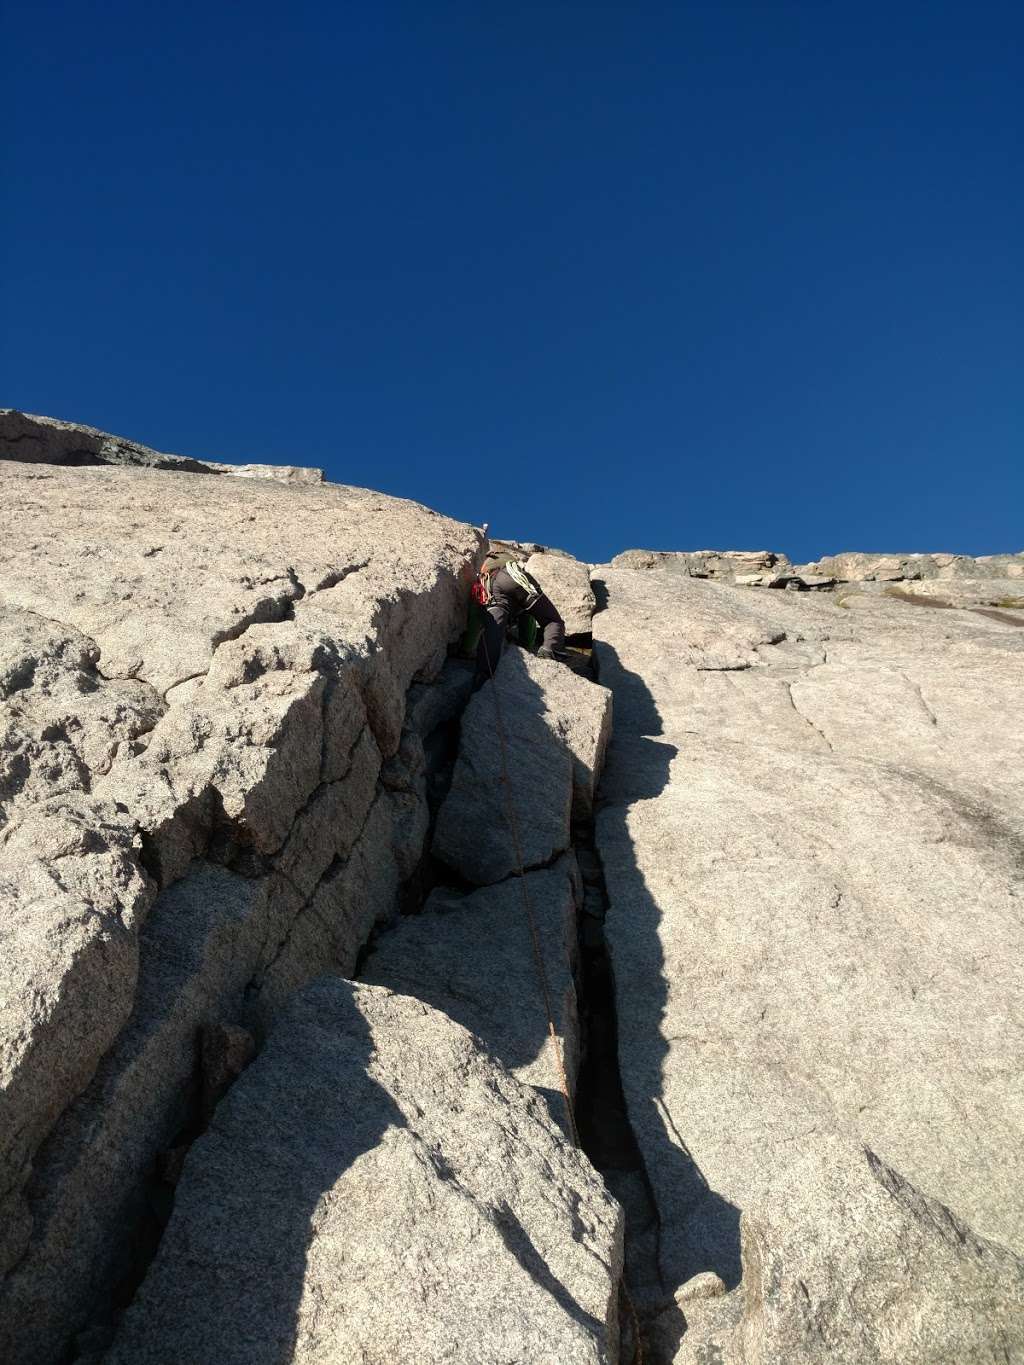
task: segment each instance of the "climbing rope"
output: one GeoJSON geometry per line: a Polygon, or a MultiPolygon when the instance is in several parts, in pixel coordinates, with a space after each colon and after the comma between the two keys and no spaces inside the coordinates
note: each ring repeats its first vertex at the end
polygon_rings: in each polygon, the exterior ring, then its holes
{"type": "MultiPolygon", "coordinates": [[[[530,933],[535,963],[546,1015],[549,1035],[556,1060],[569,1128],[574,1146],[580,1147],[579,1134],[562,1051],[553,1014],[550,991],[540,937],[529,895],[509,771],[507,740],[499,694],[485,632],[481,643],[489,672],[498,734],[501,769],[500,783],[504,789],[506,821],[511,836],[523,906],[530,933]]],[[[634,1343],[633,1365],[643,1365],[644,1355],[638,1315],[625,1281],[624,1271],[619,1286],[633,1323],[634,1343]]]]}

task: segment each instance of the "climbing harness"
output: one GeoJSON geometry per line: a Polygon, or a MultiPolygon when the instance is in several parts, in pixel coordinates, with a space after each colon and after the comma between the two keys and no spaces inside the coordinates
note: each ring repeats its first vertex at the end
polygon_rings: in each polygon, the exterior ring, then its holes
{"type": "MultiPolygon", "coordinates": [[[[580,1140],[561,1047],[554,1019],[549,986],[540,937],[529,895],[509,772],[506,734],[494,667],[484,638],[483,649],[489,671],[499,743],[501,770],[500,782],[505,793],[505,815],[512,842],[523,906],[529,928],[535,963],[546,1015],[550,1040],[554,1052],[573,1145],[580,1148],[580,1140]]],[[[624,1272],[619,1287],[632,1319],[634,1338],[633,1365],[643,1365],[644,1357],[638,1314],[625,1282],[624,1272]]],[[[510,565],[505,564],[506,571],[510,571],[510,565]]]]}

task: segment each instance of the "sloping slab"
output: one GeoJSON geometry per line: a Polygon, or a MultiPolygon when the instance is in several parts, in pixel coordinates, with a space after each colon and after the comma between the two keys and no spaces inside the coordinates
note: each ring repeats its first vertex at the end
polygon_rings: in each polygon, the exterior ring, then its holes
{"type": "Polygon", "coordinates": [[[621,1258],[619,1212],[584,1159],[561,1140],[537,1098],[481,1054],[469,1033],[423,1003],[379,989],[323,979],[297,996],[260,1057],[238,1081],[186,1162],[174,1213],[156,1259],[108,1357],[108,1365],[155,1365],[178,1359],[194,1365],[273,1365],[330,1360],[336,1364],[528,1361],[559,1365],[616,1360],[616,1287],[621,1258]]]}
{"type": "MultiPolygon", "coordinates": [[[[884,1199],[859,1221],[859,1174],[847,1202],[822,1175],[795,1189],[789,1175],[804,1159],[819,1172],[864,1147],[922,1196],[947,1206],[973,1235],[1019,1252],[1024,1241],[1024,1113],[1019,1060],[1024,1053],[1024,928],[1022,924],[1024,807],[1017,778],[1024,757],[1024,651],[1019,632],[965,611],[917,611],[879,597],[870,611],[847,612],[830,598],[701,584],[667,571],[612,569],[602,575],[608,608],[594,619],[601,678],[615,691],[616,733],[610,746],[596,831],[610,899],[606,930],[616,982],[621,1070],[627,1104],[661,1216],[662,1293],[710,1271],[736,1290],[747,1325],[725,1359],[804,1359],[782,1328],[768,1330],[770,1276],[752,1277],[750,1258],[741,1258],[740,1213],[765,1220],[794,1284],[806,1285],[806,1320],[843,1343],[850,1323],[832,1282],[856,1283],[867,1346],[837,1349],[836,1360],[941,1359],[938,1355],[871,1354],[888,1333],[911,1343],[910,1326],[885,1299],[891,1285],[917,1277],[908,1295],[949,1296],[944,1319],[955,1360],[996,1359],[1006,1314],[988,1336],[976,1325],[954,1331],[961,1270],[938,1268],[945,1251],[923,1248],[907,1261],[897,1223],[882,1235],[884,1199]]],[[[1015,1305],[1015,1282],[1000,1270],[992,1293],[1015,1305]]],[[[1006,1339],[1024,1351],[1024,1325],[1006,1339]]]]}

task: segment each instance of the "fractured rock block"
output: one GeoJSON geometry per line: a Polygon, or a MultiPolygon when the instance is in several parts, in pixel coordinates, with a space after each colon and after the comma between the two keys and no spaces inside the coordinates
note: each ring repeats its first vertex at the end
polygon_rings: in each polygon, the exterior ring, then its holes
{"type": "MultiPolygon", "coordinates": [[[[403,919],[396,928],[379,939],[363,966],[359,979],[420,998],[474,1032],[494,1059],[522,1081],[537,1087],[546,1097],[556,1122],[567,1125],[557,1060],[549,1038],[544,998],[520,881],[517,877],[467,895],[435,889],[421,914],[403,919]]],[[[553,1017],[570,1089],[574,1091],[580,1053],[576,987],[578,874],[571,854],[551,868],[526,874],[525,888],[537,930],[553,1017]]]]}
{"type": "Polygon", "coordinates": [[[617,1359],[617,1286],[621,1265],[621,1213],[584,1157],[561,1138],[538,1098],[486,1057],[466,1030],[421,1002],[377,988],[324,978],[296,996],[258,1059],[237,1082],[188,1156],[172,1216],[158,1253],[107,1357],[108,1365],[161,1365],[176,1359],[195,1365],[311,1365],[315,1361],[435,1365],[469,1358],[486,1365],[517,1359],[557,1365],[595,1365],[617,1359]]]}
{"type": "Polygon", "coordinates": [[[546,864],[570,846],[570,814],[574,803],[579,814],[589,813],[611,726],[611,698],[607,690],[581,678],[559,664],[510,648],[504,652],[495,680],[489,681],[474,695],[463,717],[460,748],[451,787],[439,813],[432,851],[470,881],[480,886],[497,882],[517,869],[517,855],[508,820],[505,780],[506,770],[524,869],[546,864]]]}
{"type": "Polygon", "coordinates": [[[739,1363],[755,1359],[786,1361],[798,1365],[875,1365],[884,1359],[924,1365],[995,1365],[1024,1358],[1024,1260],[998,1244],[978,1236],[944,1205],[920,1192],[868,1148],[852,1148],[835,1136],[810,1142],[783,1165],[767,1194],[745,1210],[741,1222],[743,1281],[726,1297],[679,1292],[687,1329],[673,1358],[674,1365],[699,1365],[710,1358],[739,1363]]]}
{"type": "MultiPolygon", "coordinates": [[[[192,1103],[201,1102],[198,1047],[201,1027],[236,1015],[274,910],[265,879],[252,883],[221,868],[196,863],[189,874],[156,901],[141,932],[139,981],[131,1016],[82,1094],[61,1116],[36,1158],[28,1194],[33,1220],[32,1239],[23,1258],[0,1283],[0,1359],[26,1365],[45,1365],[61,1356],[71,1335],[82,1328],[111,1285],[131,1270],[133,1230],[147,1218],[147,1178],[159,1153],[174,1152],[180,1130],[193,1120],[192,1103]]],[[[99,1009],[105,997],[99,993],[92,1006],[99,1009]]]]}
{"type": "Polygon", "coordinates": [[[24,1251],[31,1225],[22,1194],[34,1149],[66,1105],[91,1079],[101,1058],[128,1019],[134,1003],[139,956],[138,935],[155,890],[138,866],[138,848],[132,829],[112,807],[86,798],[67,797],[36,805],[9,830],[0,865],[0,1073],[0,1270],[12,1265],[24,1251]]]}

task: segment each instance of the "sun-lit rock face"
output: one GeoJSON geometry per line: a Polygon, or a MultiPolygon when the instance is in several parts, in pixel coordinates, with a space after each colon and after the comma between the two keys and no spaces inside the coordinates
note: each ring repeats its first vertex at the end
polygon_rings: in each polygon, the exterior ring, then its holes
{"type": "Polygon", "coordinates": [[[627,552],[592,572],[563,552],[513,545],[568,621],[572,668],[509,647],[486,682],[457,648],[484,535],[410,502],[323,481],[317,470],[225,466],[162,454],[92,429],[0,411],[0,1082],[0,1359],[24,1365],[320,1361],[608,1363],[632,1359],[638,1325],[647,1362],[1006,1362],[1024,1353],[1022,1032],[1024,665],[1021,556],[839,556],[800,566],[773,552],[627,552]]]}
{"type": "Polygon", "coordinates": [[[87,466],[106,465],[267,479],[286,484],[318,484],[324,481],[323,471],[315,468],[261,463],[232,464],[191,458],[156,451],[139,443],[105,433],[94,428],[9,409],[0,409],[0,458],[12,461],[69,466],[87,466]]]}
{"type": "Polygon", "coordinates": [[[617,1280],[621,1257],[620,1213],[585,1157],[561,1139],[540,1100],[489,1057],[462,1026],[419,1000],[371,986],[323,978],[293,999],[261,1055],[237,1083],[188,1157],[175,1208],[156,1260],[107,1357],[109,1365],[160,1365],[169,1360],[235,1360],[253,1365],[299,1362],[526,1360],[598,1365],[617,1358],[617,1280]]]}
{"type": "Polygon", "coordinates": [[[410,503],[354,488],[200,476],[188,466],[79,461],[65,446],[81,430],[58,427],[48,461],[0,460],[6,538],[0,551],[2,757],[0,874],[4,903],[0,1056],[0,1247],[7,1276],[0,1291],[0,1357],[27,1361],[55,1359],[100,1286],[131,1274],[131,1240],[155,1157],[189,1127],[197,1035],[204,1026],[234,1020],[262,1033],[294,990],[326,967],[350,972],[374,924],[393,915],[401,876],[395,851],[404,809],[379,776],[399,748],[409,686],[436,677],[464,621],[466,589],[481,543],[479,532],[410,503]]]}
{"type": "Polygon", "coordinates": [[[596,821],[610,904],[606,927],[617,994],[620,1061],[626,1101],[661,1219],[655,1283],[646,1286],[645,1302],[662,1306],[658,1348],[677,1361],[995,1360],[1024,1351],[1024,1100],[1019,1083],[1024,1044],[1024,617],[875,592],[773,593],[696,579],[671,558],[650,564],[634,557],[594,571],[599,604],[593,628],[600,681],[614,693],[615,722],[596,821]],[[712,1272],[718,1289],[688,1293],[689,1280],[712,1272]]]}

